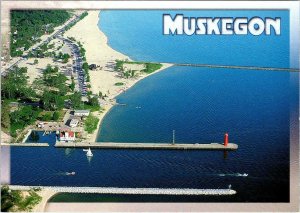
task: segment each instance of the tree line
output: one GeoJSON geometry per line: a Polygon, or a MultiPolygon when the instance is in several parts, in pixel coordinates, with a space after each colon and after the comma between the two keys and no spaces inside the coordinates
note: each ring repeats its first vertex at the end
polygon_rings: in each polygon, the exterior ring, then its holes
{"type": "Polygon", "coordinates": [[[54,30],[54,28],[62,24],[68,20],[72,16],[69,12],[65,10],[11,10],[11,23],[10,21],[11,36],[10,53],[12,57],[17,56],[21,56],[25,50],[27,50],[34,44],[39,41],[39,37],[47,33],[51,34],[54,30]],[[19,48],[24,48],[23,50],[19,48]]]}

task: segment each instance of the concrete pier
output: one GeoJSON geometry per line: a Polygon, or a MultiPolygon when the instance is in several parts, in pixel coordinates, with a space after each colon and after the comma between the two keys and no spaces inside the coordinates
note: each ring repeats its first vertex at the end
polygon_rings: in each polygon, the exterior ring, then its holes
{"type": "Polygon", "coordinates": [[[48,190],[59,193],[87,193],[110,194],[124,194],[157,195],[219,195],[217,196],[224,195],[232,195],[236,194],[236,191],[231,189],[202,189],[180,188],[129,188],[107,187],[76,187],[54,186],[29,186],[11,185],[8,187],[12,190],[28,190],[32,189],[37,188],[44,190],[48,190]]]}
{"type": "Polygon", "coordinates": [[[22,147],[20,146],[25,147],[49,147],[49,144],[47,143],[1,143],[1,146],[18,146],[22,147]]]}
{"type": "MultiPolygon", "coordinates": [[[[277,71],[294,72],[300,72],[300,70],[297,68],[285,68],[271,67],[267,67],[249,66],[244,66],[230,65],[226,65],[208,64],[197,64],[179,63],[170,63],[176,66],[186,66],[197,67],[214,68],[219,68],[234,69],[251,70],[269,71],[277,71]]],[[[166,63],[168,62],[163,62],[166,63]]]]}
{"type": "Polygon", "coordinates": [[[127,143],[105,142],[93,142],[89,143],[85,142],[76,142],[78,143],[70,142],[56,142],[55,147],[62,148],[78,148],[111,149],[162,149],[183,150],[235,150],[238,148],[238,144],[230,143],[226,146],[222,145],[224,144],[217,143],[199,144],[201,143],[189,144],[178,144],[156,143],[127,143]]]}

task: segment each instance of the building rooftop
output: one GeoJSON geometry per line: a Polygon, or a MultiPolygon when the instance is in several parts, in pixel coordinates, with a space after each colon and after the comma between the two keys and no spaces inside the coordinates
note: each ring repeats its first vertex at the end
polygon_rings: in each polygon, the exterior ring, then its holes
{"type": "Polygon", "coordinates": [[[89,110],[74,110],[74,113],[89,113],[91,111],[89,110]]]}

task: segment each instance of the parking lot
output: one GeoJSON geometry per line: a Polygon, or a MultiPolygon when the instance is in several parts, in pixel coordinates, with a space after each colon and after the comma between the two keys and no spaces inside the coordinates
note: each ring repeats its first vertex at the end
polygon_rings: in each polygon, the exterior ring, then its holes
{"type": "Polygon", "coordinates": [[[68,39],[58,36],[58,38],[64,41],[71,50],[71,52],[73,59],[73,72],[78,75],[77,76],[78,88],[83,97],[87,95],[87,90],[86,77],[83,69],[82,68],[83,61],[80,55],[80,52],[79,47],[75,43],[68,39]]]}

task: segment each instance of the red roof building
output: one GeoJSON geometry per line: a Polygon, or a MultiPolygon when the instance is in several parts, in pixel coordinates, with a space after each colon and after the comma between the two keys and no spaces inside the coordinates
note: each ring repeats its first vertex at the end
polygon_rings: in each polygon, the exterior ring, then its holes
{"type": "Polygon", "coordinates": [[[60,136],[59,140],[62,141],[66,142],[71,141],[75,141],[75,133],[72,131],[62,131],[60,132],[60,136]]]}

